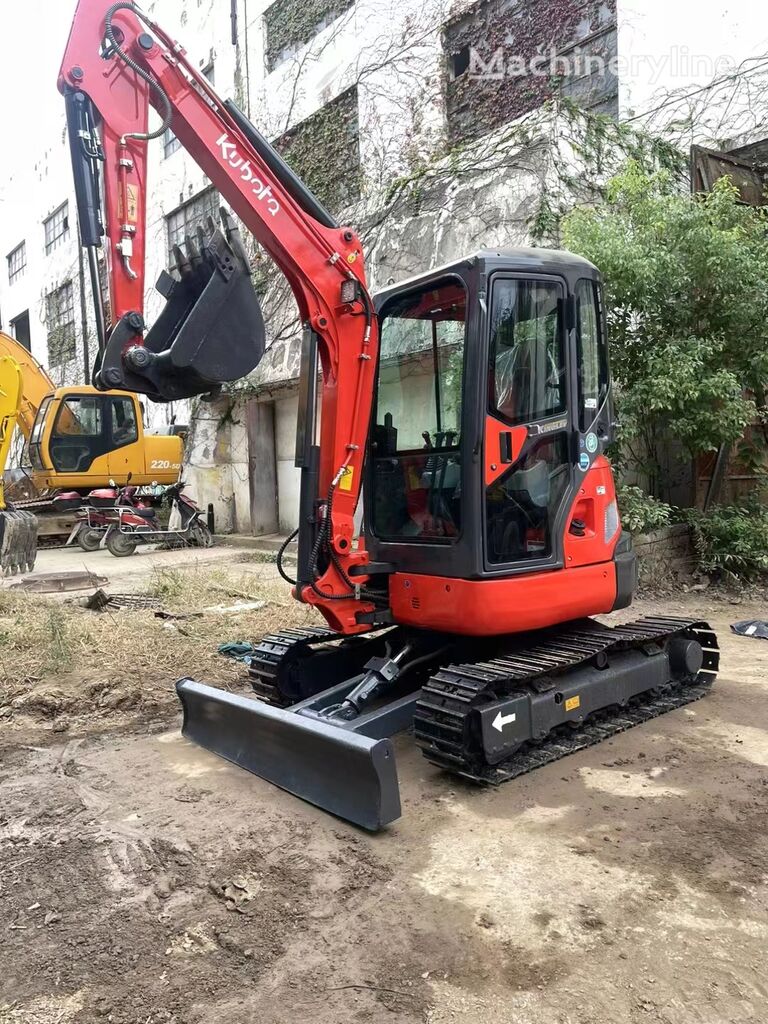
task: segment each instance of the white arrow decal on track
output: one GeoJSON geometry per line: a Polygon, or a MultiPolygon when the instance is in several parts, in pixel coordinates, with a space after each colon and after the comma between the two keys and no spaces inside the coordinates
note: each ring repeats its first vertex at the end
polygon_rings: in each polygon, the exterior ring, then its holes
{"type": "Polygon", "coordinates": [[[499,711],[492,723],[492,727],[496,729],[497,731],[502,732],[504,726],[514,723],[516,720],[516,715],[515,713],[505,716],[499,711]]]}

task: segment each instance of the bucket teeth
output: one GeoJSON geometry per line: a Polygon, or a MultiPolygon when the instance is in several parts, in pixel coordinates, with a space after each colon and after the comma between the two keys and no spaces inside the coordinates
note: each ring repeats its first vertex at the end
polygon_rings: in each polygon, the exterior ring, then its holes
{"type": "Polygon", "coordinates": [[[166,301],[153,326],[145,333],[143,347],[151,356],[139,367],[126,354],[126,340],[133,338],[133,328],[122,318],[109,338],[99,373],[104,376],[110,368],[118,371],[123,388],[152,396],[155,401],[169,401],[217,392],[223,383],[244,378],[257,366],[265,350],[266,332],[258,297],[254,289],[251,268],[236,227],[228,214],[222,213],[221,226],[217,227],[212,219],[172,247],[173,266],[170,272],[162,272],[157,288],[166,301]]]}
{"type": "Polygon", "coordinates": [[[200,249],[204,243],[204,238],[199,249],[198,247],[198,240],[195,236],[189,235],[185,235],[185,246],[188,259],[192,267],[197,270],[202,260],[200,253],[200,249]]]}
{"type": "Polygon", "coordinates": [[[3,575],[10,575],[32,571],[36,560],[37,544],[37,518],[29,512],[8,508],[0,512],[0,569],[3,575]]]}

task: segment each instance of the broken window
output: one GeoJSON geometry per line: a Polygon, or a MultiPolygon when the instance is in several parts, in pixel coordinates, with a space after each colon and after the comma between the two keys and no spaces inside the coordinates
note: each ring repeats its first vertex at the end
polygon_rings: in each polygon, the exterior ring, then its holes
{"type": "Polygon", "coordinates": [[[47,255],[54,250],[60,243],[68,237],[69,232],[68,209],[68,204],[66,201],[50,215],[44,222],[45,251],[47,255]]]}
{"type": "Polygon", "coordinates": [[[357,88],[353,87],[340,95],[276,140],[275,147],[323,204],[334,212],[360,199],[362,180],[359,143],[359,129],[357,88]]]}
{"type": "Polygon", "coordinates": [[[355,0],[277,0],[264,12],[265,41],[265,58],[268,72],[274,70],[278,65],[292,56],[315,36],[353,6],[355,0]]]}

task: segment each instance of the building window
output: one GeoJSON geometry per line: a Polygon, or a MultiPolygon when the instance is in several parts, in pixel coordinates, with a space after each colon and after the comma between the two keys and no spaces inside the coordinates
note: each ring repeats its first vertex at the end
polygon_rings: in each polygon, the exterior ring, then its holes
{"type": "Polygon", "coordinates": [[[30,322],[29,309],[13,318],[10,322],[12,334],[16,341],[28,351],[31,351],[30,322]]]}
{"type": "Polygon", "coordinates": [[[267,70],[271,72],[282,62],[288,59],[320,32],[353,6],[355,0],[313,0],[309,3],[304,0],[277,0],[264,12],[264,24],[266,40],[265,55],[267,70]]]}
{"type": "Polygon", "coordinates": [[[44,221],[45,247],[46,254],[52,252],[60,243],[68,237],[69,232],[68,205],[66,201],[44,221]]]}
{"type": "Polygon", "coordinates": [[[275,147],[309,188],[333,213],[361,198],[362,178],[359,143],[358,95],[356,87],[352,87],[274,141],[275,147]]]}
{"type": "Polygon", "coordinates": [[[8,278],[10,285],[21,276],[26,268],[26,244],[23,240],[22,243],[14,249],[7,255],[8,269],[8,278]]]}
{"type": "Polygon", "coordinates": [[[74,288],[71,281],[48,293],[45,298],[48,355],[49,367],[61,367],[76,357],[76,338],[74,288]]]}
{"type": "Polygon", "coordinates": [[[164,159],[169,157],[180,148],[180,142],[169,127],[164,133],[163,137],[164,159]]]}
{"type": "Polygon", "coordinates": [[[173,246],[183,247],[184,241],[187,235],[194,236],[199,226],[206,228],[209,216],[217,225],[219,220],[218,213],[221,201],[219,194],[211,186],[171,212],[166,218],[166,223],[168,250],[168,262],[170,267],[174,267],[176,262],[173,252],[173,246]]]}

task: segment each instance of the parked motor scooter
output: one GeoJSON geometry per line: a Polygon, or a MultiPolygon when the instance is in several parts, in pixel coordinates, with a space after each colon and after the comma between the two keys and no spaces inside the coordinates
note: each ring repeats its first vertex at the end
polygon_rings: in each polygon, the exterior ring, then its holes
{"type": "Polygon", "coordinates": [[[115,557],[125,557],[133,554],[139,544],[163,543],[172,546],[179,544],[203,547],[212,547],[213,538],[200,510],[194,500],[182,492],[185,485],[183,480],[165,489],[164,498],[171,504],[168,526],[164,528],[160,525],[155,509],[124,505],[118,506],[101,542],[115,557]]]}
{"type": "Polygon", "coordinates": [[[143,513],[149,512],[154,514],[155,510],[140,499],[137,495],[138,488],[129,486],[132,474],[129,474],[125,485],[119,487],[114,480],[110,480],[110,486],[92,490],[85,499],[86,504],[82,504],[83,499],[75,495],[62,497],[72,500],[78,497],[81,504],[76,513],[77,519],[65,546],[76,543],[86,552],[96,551],[101,546],[108,528],[113,523],[117,522],[117,509],[121,506],[129,506],[143,513]]]}

